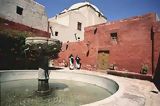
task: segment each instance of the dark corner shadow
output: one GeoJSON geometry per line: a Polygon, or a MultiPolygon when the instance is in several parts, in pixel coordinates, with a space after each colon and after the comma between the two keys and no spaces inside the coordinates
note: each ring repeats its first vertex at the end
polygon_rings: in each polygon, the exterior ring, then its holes
{"type": "Polygon", "coordinates": [[[153,80],[155,85],[160,92],[160,54],[159,52],[158,62],[155,70],[155,74],[153,80]]]}
{"type": "Polygon", "coordinates": [[[64,90],[65,88],[69,88],[67,87],[69,86],[63,83],[50,83],[49,87],[50,85],[50,89],[51,88],[55,90],[64,90]]]}
{"type": "Polygon", "coordinates": [[[60,70],[64,68],[54,67],[48,67],[49,70],[60,70]]]}

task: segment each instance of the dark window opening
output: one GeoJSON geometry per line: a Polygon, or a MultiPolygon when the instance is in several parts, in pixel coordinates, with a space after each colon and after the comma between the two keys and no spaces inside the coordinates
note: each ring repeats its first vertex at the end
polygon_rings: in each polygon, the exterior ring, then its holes
{"type": "Polygon", "coordinates": [[[23,13],[23,8],[18,6],[17,7],[16,13],[20,15],[24,14],[23,13]]]}
{"type": "Polygon", "coordinates": [[[97,52],[100,53],[105,53],[109,54],[111,52],[108,50],[101,50],[97,52]]]}
{"type": "Polygon", "coordinates": [[[82,27],[82,23],[78,22],[77,25],[77,29],[81,31],[82,27]]]}
{"type": "Polygon", "coordinates": [[[109,34],[111,35],[111,39],[113,44],[117,44],[118,43],[118,39],[117,32],[109,34]]]}
{"type": "Polygon", "coordinates": [[[56,36],[58,36],[58,32],[56,30],[55,35],[56,36]]]}
{"type": "Polygon", "coordinates": [[[117,33],[111,33],[111,39],[113,40],[117,40],[117,33]]]}

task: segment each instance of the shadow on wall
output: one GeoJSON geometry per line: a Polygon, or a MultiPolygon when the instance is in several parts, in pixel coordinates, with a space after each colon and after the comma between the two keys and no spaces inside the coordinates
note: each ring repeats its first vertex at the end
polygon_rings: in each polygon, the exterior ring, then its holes
{"type": "Polygon", "coordinates": [[[154,79],[154,83],[159,91],[160,91],[160,52],[159,55],[157,66],[155,70],[155,75],[153,81],[154,79]]]}

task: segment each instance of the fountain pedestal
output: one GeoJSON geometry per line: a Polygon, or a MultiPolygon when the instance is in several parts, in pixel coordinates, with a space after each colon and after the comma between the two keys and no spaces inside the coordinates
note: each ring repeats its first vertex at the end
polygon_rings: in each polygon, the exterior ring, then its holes
{"type": "Polygon", "coordinates": [[[49,86],[48,79],[38,79],[38,90],[36,92],[38,93],[36,94],[42,96],[49,95],[51,91],[51,89],[49,89],[49,86]]]}
{"type": "Polygon", "coordinates": [[[38,79],[38,91],[40,91],[44,92],[49,90],[49,86],[48,79],[43,79],[45,80],[41,79],[38,79]]]}
{"type": "Polygon", "coordinates": [[[55,52],[56,55],[59,51],[61,47],[61,43],[60,41],[49,38],[41,37],[27,37],[25,41],[25,43],[27,48],[25,49],[25,53],[30,55],[27,55],[31,58],[32,58],[36,59],[39,63],[38,62],[38,67],[40,67],[38,71],[38,90],[36,91],[37,95],[46,95],[50,94],[51,90],[49,87],[49,75],[48,66],[49,58],[51,58],[55,52]]]}
{"type": "Polygon", "coordinates": [[[48,70],[45,70],[41,68],[39,68],[38,73],[38,87],[37,94],[39,95],[43,95],[41,96],[46,95],[48,95],[51,91],[51,89],[49,87],[49,77],[48,70]]]}

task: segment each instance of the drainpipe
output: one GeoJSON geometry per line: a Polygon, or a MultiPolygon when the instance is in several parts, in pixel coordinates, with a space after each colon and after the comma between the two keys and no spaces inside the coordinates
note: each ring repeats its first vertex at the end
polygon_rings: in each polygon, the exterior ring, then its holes
{"type": "Polygon", "coordinates": [[[49,30],[50,24],[48,20],[48,26],[47,31],[49,34],[49,30]]]}
{"type": "Polygon", "coordinates": [[[154,61],[154,36],[153,25],[151,28],[151,42],[152,46],[151,44],[152,50],[152,76],[153,78],[155,73],[154,70],[155,72],[154,61]]]}
{"type": "Polygon", "coordinates": [[[52,26],[49,27],[51,32],[51,36],[53,36],[53,33],[52,26]]]}

